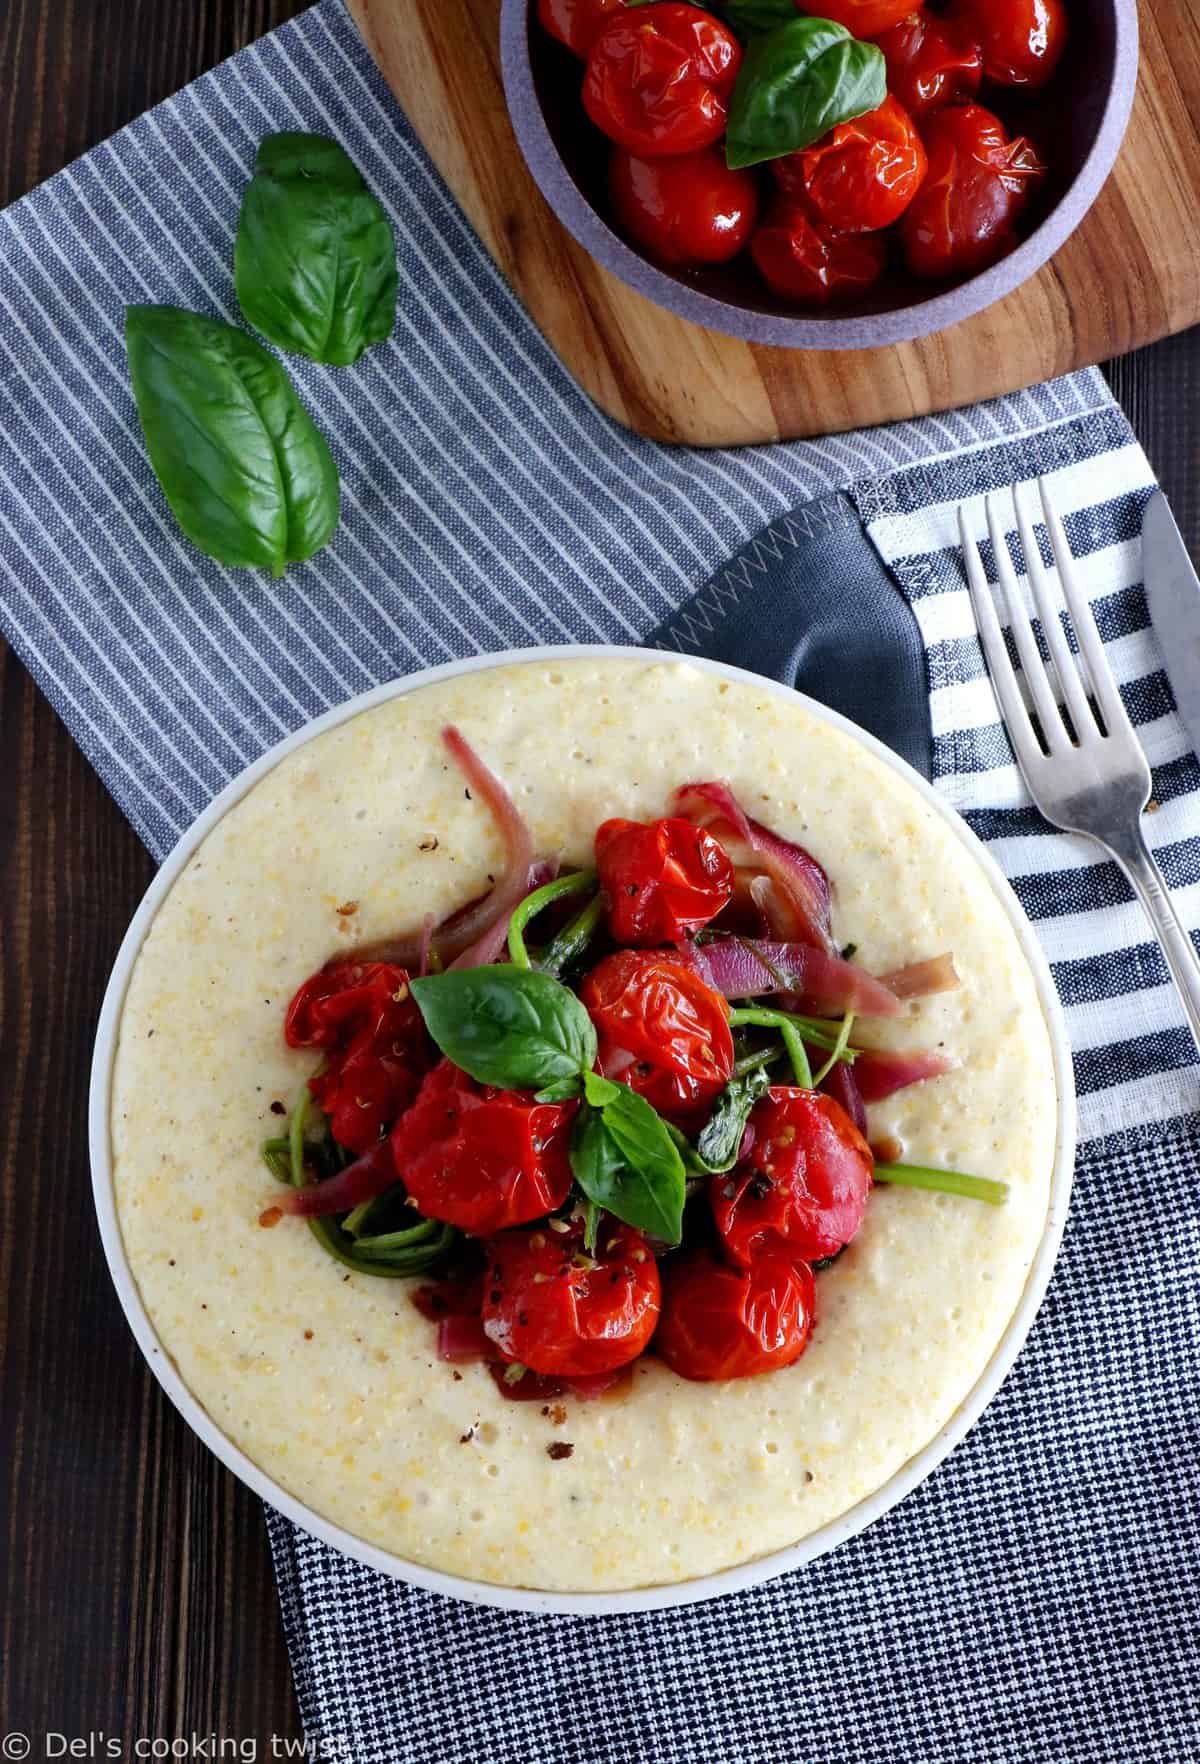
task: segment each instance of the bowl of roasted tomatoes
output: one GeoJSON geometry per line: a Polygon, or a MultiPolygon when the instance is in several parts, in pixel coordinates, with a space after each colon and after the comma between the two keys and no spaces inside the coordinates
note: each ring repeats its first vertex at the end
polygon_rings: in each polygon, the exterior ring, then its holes
{"type": "Polygon", "coordinates": [[[906,341],[962,320],[1012,291],[1047,261],[1077,226],[1110,172],[1128,120],[1138,65],[1135,0],[811,0],[502,0],[502,60],[510,114],[531,173],[563,224],[602,265],[645,296],[691,321],[752,341],[785,347],[856,348],[906,341]]]}

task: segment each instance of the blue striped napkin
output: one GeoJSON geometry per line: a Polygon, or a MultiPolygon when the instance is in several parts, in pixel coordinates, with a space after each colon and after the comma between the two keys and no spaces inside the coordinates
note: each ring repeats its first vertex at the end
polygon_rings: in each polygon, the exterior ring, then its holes
{"type": "MultiPolygon", "coordinates": [[[[272,741],[352,693],[431,661],[533,641],[651,640],[687,653],[758,654],[770,588],[816,504],[843,489],[915,614],[927,669],[935,782],[991,846],[1039,929],[1062,991],[1076,1054],[1083,1153],[1059,1272],[1018,1366],[965,1445],[896,1512],[810,1569],[723,1602],[667,1613],[577,1623],[477,1609],[389,1583],[268,1515],[296,1684],[313,1755],[359,1761],[732,1760],[853,1764],[1192,1759],[1196,1748],[1199,1519],[1194,1410],[1200,1287],[1200,1072],[1161,958],[1114,865],[1039,820],[1016,772],[984,671],[957,554],[954,509],[990,489],[1048,473],[1133,719],[1156,770],[1153,841],[1185,917],[1200,924],[1200,773],[1172,704],[1140,588],[1140,516],[1153,476],[1099,375],[1087,372],[964,412],[820,441],[724,453],[665,448],[627,435],[588,405],[509,295],[396,109],[337,0],[322,3],[148,115],[0,216],[0,623],[152,850],[161,857],[214,793],[272,741]],[[330,549],[277,584],[203,560],[178,535],[149,471],[137,429],[120,339],[124,303],[165,299],[235,319],[229,256],[237,205],[260,136],[277,128],[317,129],[342,139],[388,208],[398,233],[402,294],[395,338],[345,372],[288,363],[338,456],[346,514],[330,549]]],[[[838,574],[800,570],[794,585],[796,629],[827,609],[838,574]]]]}

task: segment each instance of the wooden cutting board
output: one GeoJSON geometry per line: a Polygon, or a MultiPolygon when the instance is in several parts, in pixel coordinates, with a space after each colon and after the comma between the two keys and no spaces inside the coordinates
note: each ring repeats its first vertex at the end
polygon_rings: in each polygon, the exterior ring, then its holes
{"type": "Polygon", "coordinates": [[[1110,358],[1200,320],[1200,0],[1152,0],[1141,8],[1141,67],[1131,122],[1116,168],[1083,225],[1035,278],[981,314],[922,341],[869,350],[818,352],[773,349],[732,339],[673,317],[602,270],[557,222],[527,171],[508,122],[499,68],[497,0],[348,0],[349,7],[399,101],[481,238],[561,359],[589,395],[617,420],[650,437],[702,445],[732,445],[837,431],[955,407],[1110,358]]]}

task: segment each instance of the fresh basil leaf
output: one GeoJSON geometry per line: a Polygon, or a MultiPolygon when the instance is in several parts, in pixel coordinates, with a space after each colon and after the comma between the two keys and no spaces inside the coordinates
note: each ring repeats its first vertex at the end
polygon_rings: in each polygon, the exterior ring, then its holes
{"type": "Polygon", "coordinates": [[[545,1104],[557,1103],[573,1099],[581,1094],[580,1079],[576,1076],[559,1080],[536,1092],[533,1099],[536,1103],[545,1104]]]}
{"type": "Polygon", "coordinates": [[[614,1082],[593,1072],[589,1071],[584,1073],[582,1078],[584,1094],[587,1102],[595,1108],[599,1108],[618,1099],[620,1090],[626,1087],[620,1087],[614,1082]]]}
{"type": "Polygon", "coordinates": [[[583,1247],[588,1256],[596,1253],[598,1230],[603,1211],[590,1199],[585,1199],[583,1206],[584,1222],[583,1247]]]}
{"type": "Polygon", "coordinates": [[[269,568],[277,578],[288,563],[308,559],[328,541],[339,519],[338,474],[327,444],[302,404],[284,368],[255,338],[218,320],[171,306],[145,305],[126,309],[126,342],[134,394],[150,460],[168,502],[184,533],[202,552],[228,565],[269,568]]]}
{"type": "Polygon", "coordinates": [[[409,982],[428,1031],[442,1052],[477,1081],[497,1087],[538,1090],[588,1071],[597,1056],[596,1028],[579,999],[559,982],[535,970],[500,964],[425,976],[409,982]]]}
{"type": "Polygon", "coordinates": [[[696,1165],[712,1174],[720,1174],[732,1168],[735,1164],[747,1121],[755,1104],[770,1087],[770,1075],[765,1067],[759,1067],[744,1075],[732,1079],[718,1097],[713,1112],[697,1138],[694,1155],[696,1165]]]}
{"type": "Polygon", "coordinates": [[[739,37],[745,39],[795,19],[796,7],[794,0],[720,0],[715,8],[739,37]]]}
{"type": "Polygon", "coordinates": [[[574,1175],[585,1196],[624,1222],[673,1244],[680,1242],[686,1187],[684,1163],[667,1125],[646,1100],[624,1085],[613,1085],[616,1095],[599,1110],[585,1104],[576,1125],[570,1152],[574,1175]]]}
{"type": "Polygon", "coordinates": [[[799,16],[751,39],[746,48],[730,104],[726,144],[727,164],[732,168],[749,166],[805,148],[837,125],[879,107],[886,95],[886,64],[878,46],[857,40],[841,25],[827,19],[799,16]]]}
{"type": "Polygon", "coordinates": [[[234,253],[235,285],[245,319],[278,346],[330,365],[352,365],[369,345],[387,339],[395,324],[398,280],[393,230],[379,202],[368,190],[356,166],[337,142],[319,135],[285,131],[266,137],[259,146],[255,170],[242,202],[234,253]]]}

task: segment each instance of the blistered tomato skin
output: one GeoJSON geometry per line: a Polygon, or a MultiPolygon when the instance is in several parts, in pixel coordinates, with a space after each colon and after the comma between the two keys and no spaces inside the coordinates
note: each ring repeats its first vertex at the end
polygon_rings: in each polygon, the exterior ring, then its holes
{"type": "Polygon", "coordinates": [[[798,5],[798,11],[829,19],[846,27],[854,37],[872,40],[911,11],[913,0],[818,0],[813,0],[813,4],[798,5]]]}
{"type": "Polygon", "coordinates": [[[1032,90],[1043,88],[1055,73],[1066,46],[1068,35],[1067,15],[1061,0],[956,0],[951,16],[961,29],[981,45],[983,79],[998,84],[1032,90]]]}
{"type": "Polygon", "coordinates": [[[291,1001],[284,1026],[288,1046],[320,1048],[326,1053],[323,1067],[308,1083],[313,1101],[330,1117],[331,1130],[338,1143],[353,1152],[367,1153],[411,1102],[430,1062],[419,1012],[409,992],[407,972],[391,963],[362,963],[350,958],[328,964],[304,983],[291,1001]]]}
{"type": "Polygon", "coordinates": [[[396,1171],[423,1216],[452,1224],[475,1235],[487,1235],[533,1220],[564,1204],[572,1182],[567,1146],[577,1104],[535,1104],[527,1093],[495,1090],[480,1085],[445,1059],[424,1080],[414,1102],[392,1129],[391,1144],[396,1171]]]}
{"type": "Polygon", "coordinates": [[[861,297],[880,279],[887,262],[887,245],[877,233],[844,234],[827,231],[812,219],[805,203],[782,196],[769,212],[766,220],[752,236],[751,253],[756,267],[774,293],[795,303],[820,306],[861,297]]]}
{"type": "Polygon", "coordinates": [[[815,1281],[808,1265],[779,1257],[764,1257],[748,1270],[729,1268],[704,1251],[668,1259],[666,1266],[662,1316],[653,1344],[658,1354],[677,1375],[693,1381],[722,1381],[770,1373],[795,1363],[810,1341],[815,1318],[815,1281]]]}
{"type": "MultiPolygon", "coordinates": [[[[724,1078],[699,1079],[644,1060],[623,1067],[616,1076],[645,1099],[660,1115],[690,1134],[703,1125],[726,1082],[724,1078]]],[[[601,1040],[601,1065],[603,1069],[610,1052],[607,1042],[601,1040]]]]}
{"type": "Polygon", "coordinates": [[[639,1059],[691,1078],[723,1084],[732,1072],[733,1046],[727,1002],[684,965],[656,952],[622,950],[602,960],[584,980],[579,993],[603,1040],[639,1059]]]}
{"type": "Polygon", "coordinates": [[[649,823],[610,818],[597,829],[594,845],[599,880],[608,900],[608,924],[614,942],[643,947],[679,942],[707,925],[731,899],[734,869],[720,842],[686,819],[668,817],[649,823]]]}
{"type": "Polygon", "coordinates": [[[601,1228],[595,1256],[585,1254],[579,1231],[557,1232],[546,1226],[533,1231],[506,1232],[486,1243],[482,1314],[484,1334],[501,1355],[538,1373],[568,1377],[587,1377],[613,1371],[633,1361],[648,1345],[660,1315],[661,1294],[658,1267],[641,1233],[609,1219],[601,1228]]]}
{"type": "Polygon", "coordinates": [[[674,267],[692,267],[725,262],[738,254],[748,242],[758,213],[758,184],[750,172],[728,168],[720,147],[709,147],[690,154],[656,158],[641,158],[615,147],[609,164],[609,192],[614,215],[621,229],[659,263],[674,267]]]}
{"type": "Polygon", "coordinates": [[[963,105],[937,111],[926,123],[924,135],[929,164],[924,182],[898,225],[907,266],[917,275],[930,278],[971,273],[995,262],[1016,244],[1016,223],[1031,194],[1045,176],[1045,166],[1035,147],[1024,136],[1010,140],[1000,120],[980,105],[963,105]]]}
{"type": "Polygon", "coordinates": [[[952,18],[934,16],[919,7],[876,39],[886,59],[888,90],[914,118],[923,119],[945,105],[969,101],[977,95],[982,76],[982,54],[978,42],[967,27],[952,18]]]}
{"type": "Polygon", "coordinates": [[[626,0],[538,0],[538,18],[546,31],[582,59],[586,59],[598,31],[610,16],[624,7],[626,0]]]}
{"type": "Polygon", "coordinates": [[[761,1256],[784,1255],[809,1262],[837,1254],[861,1227],[872,1185],[874,1160],[867,1143],[841,1106],[827,1095],[791,1087],[773,1087],[749,1117],[754,1134],[748,1161],[725,1176],[713,1177],[710,1188],[714,1221],[727,1256],[741,1267],[753,1266],[761,1256]]]}
{"type": "Polygon", "coordinates": [[[916,193],[926,170],[926,154],[919,135],[903,106],[890,94],[878,108],[835,128],[809,148],[771,162],[777,182],[786,195],[805,201],[823,229],[843,233],[859,233],[882,229],[897,221],[916,193]]]}
{"type": "Polygon", "coordinates": [[[621,147],[643,158],[689,153],[715,143],[725,131],[728,104],[741,62],[741,48],[734,34],[709,13],[680,0],[661,0],[655,4],[624,9],[604,23],[591,45],[583,87],[583,105],[592,122],[621,147]]]}

